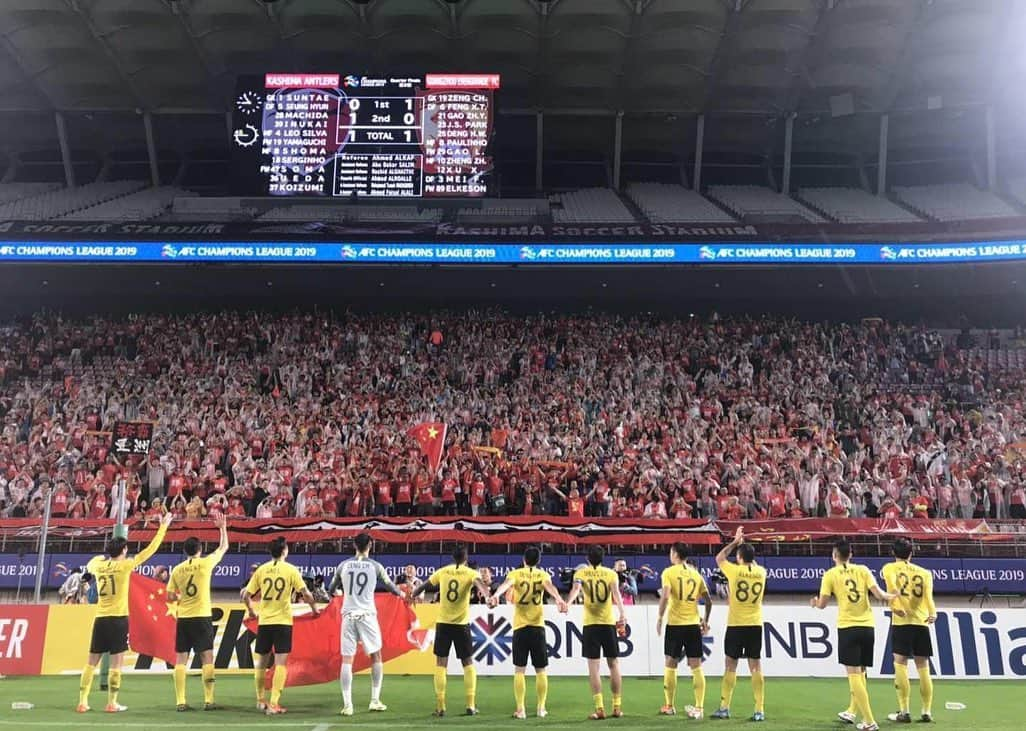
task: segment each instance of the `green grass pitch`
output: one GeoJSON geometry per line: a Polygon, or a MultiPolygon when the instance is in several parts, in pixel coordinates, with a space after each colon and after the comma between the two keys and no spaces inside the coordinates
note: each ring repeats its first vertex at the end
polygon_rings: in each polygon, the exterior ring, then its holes
{"type": "MultiPolygon", "coordinates": [[[[176,713],[171,677],[125,676],[120,701],[130,709],[117,717],[101,712],[107,695],[94,684],[90,714],[75,714],[79,679],[72,677],[8,678],[0,681],[0,729],[170,729],[234,729],[273,727],[319,731],[349,727],[364,729],[477,728],[500,729],[599,725],[628,731],[702,725],[720,729],[748,728],[785,729],[853,729],[836,720],[836,713],[848,704],[847,682],[843,679],[767,679],[767,723],[760,726],[750,723],[751,701],[749,681],[740,677],[734,699],[734,718],[728,721],[689,721],[682,713],[683,706],[692,701],[690,677],[682,673],[678,690],[676,718],[657,714],[663,701],[661,679],[624,679],[624,718],[597,723],[586,720],[591,701],[586,678],[551,677],[547,719],[534,718],[534,680],[528,672],[527,721],[513,720],[512,678],[479,678],[477,718],[463,717],[463,688],[461,676],[450,676],[448,687],[449,716],[443,719],[431,718],[434,702],[431,677],[385,677],[382,699],[390,708],[385,713],[368,713],[369,677],[361,674],[354,680],[354,717],[339,717],[341,702],[337,683],[286,689],[283,700],[287,715],[267,719],[256,711],[250,677],[225,675],[217,681],[217,701],[226,707],[221,711],[176,713]],[[33,710],[11,711],[12,701],[34,702],[33,710]]],[[[1021,730],[1024,726],[1019,683],[1000,681],[939,681],[935,681],[934,727],[978,731],[1021,730]],[[962,711],[946,711],[945,701],[960,701],[968,707],[962,711]]],[[[896,703],[890,680],[871,680],[870,694],[880,727],[900,728],[885,719],[896,703]]],[[[706,714],[718,706],[719,678],[708,678],[706,714]]],[[[202,690],[198,676],[189,675],[189,702],[202,707],[202,690]]],[[[918,687],[913,679],[912,712],[918,718],[918,687]]],[[[607,711],[611,701],[605,682],[607,711]]]]}

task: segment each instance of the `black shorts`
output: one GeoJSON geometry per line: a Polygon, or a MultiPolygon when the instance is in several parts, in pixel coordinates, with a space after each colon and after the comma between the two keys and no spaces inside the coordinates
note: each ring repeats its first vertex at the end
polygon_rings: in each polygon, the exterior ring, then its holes
{"type": "Polygon", "coordinates": [[[450,655],[450,649],[454,649],[458,659],[463,660],[469,659],[473,652],[470,628],[465,624],[459,624],[437,623],[435,629],[434,651],[435,657],[446,658],[450,655]]]}
{"type": "Polygon", "coordinates": [[[679,660],[684,657],[691,659],[703,658],[703,640],[700,625],[667,625],[664,641],[664,656],[679,660]]]}
{"type": "Polygon", "coordinates": [[[254,647],[254,652],[259,655],[266,655],[272,652],[279,654],[286,654],[291,652],[292,648],[293,627],[289,625],[259,625],[256,640],[254,647]]]}
{"type": "Polygon", "coordinates": [[[536,669],[546,668],[548,664],[548,651],[544,627],[528,626],[513,631],[512,656],[514,667],[526,667],[529,656],[532,666],[536,669]]]}
{"type": "Polygon", "coordinates": [[[129,647],[129,619],[126,615],[118,617],[96,617],[93,624],[90,648],[90,654],[102,654],[106,653],[117,654],[126,652],[129,647]]]}
{"type": "Polygon", "coordinates": [[[736,660],[744,658],[754,660],[760,660],[763,643],[763,626],[727,626],[724,638],[724,650],[727,657],[736,660]]]}
{"type": "Polygon", "coordinates": [[[191,618],[178,618],[176,626],[175,652],[180,653],[187,653],[192,651],[197,654],[212,650],[214,641],[214,629],[211,617],[193,617],[191,618]]]}
{"type": "Polygon", "coordinates": [[[582,650],[583,657],[587,659],[598,659],[603,656],[608,659],[616,659],[619,655],[618,639],[615,625],[587,625],[583,627],[582,650]]]}
{"type": "Polygon", "coordinates": [[[932,638],[928,627],[920,625],[901,625],[892,627],[892,635],[891,640],[893,654],[909,657],[933,657],[933,647],[932,638]]]}
{"type": "Polygon", "coordinates": [[[874,663],[874,653],[875,631],[873,627],[850,627],[838,629],[838,659],[841,664],[847,667],[872,667],[874,663]]]}

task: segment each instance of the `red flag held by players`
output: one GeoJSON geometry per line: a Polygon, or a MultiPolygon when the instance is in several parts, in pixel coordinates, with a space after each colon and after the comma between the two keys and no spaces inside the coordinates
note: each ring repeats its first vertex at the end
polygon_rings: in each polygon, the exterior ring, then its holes
{"type": "MultiPolygon", "coordinates": [[[[341,598],[337,597],[315,617],[308,615],[295,617],[293,627],[293,648],[287,660],[288,675],[286,686],[298,686],[332,682],[338,679],[341,667],[341,598]]],[[[382,659],[386,662],[414,649],[423,649],[429,638],[415,629],[417,616],[404,601],[389,594],[376,594],[375,599],[378,619],[382,634],[382,659]]],[[[356,672],[370,667],[370,659],[361,651],[355,656],[353,668],[356,672]]],[[[247,619],[246,628],[256,634],[259,622],[247,619]]],[[[269,670],[266,683],[270,688],[271,674],[269,670]]]]}
{"type": "Polygon", "coordinates": [[[129,641],[131,649],[139,654],[161,659],[173,665],[176,659],[175,646],[176,614],[176,605],[167,603],[166,586],[160,582],[143,576],[138,573],[133,573],[130,580],[129,595],[129,641]]]}
{"type": "Polygon", "coordinates": [[[441,422],[424,422],[412,428],[408,432],[417,442],[423,454],[427,457],[429,466],[432,474],[437,474],[443,452],[447,428],[446,424],[441,422]]]}

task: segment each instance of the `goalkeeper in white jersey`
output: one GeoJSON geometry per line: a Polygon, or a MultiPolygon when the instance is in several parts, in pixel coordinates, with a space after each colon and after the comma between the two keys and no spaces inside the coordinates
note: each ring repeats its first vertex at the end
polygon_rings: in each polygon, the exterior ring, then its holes
{"type": "Polygon", "coordinates": [[[381,654],[382,642],[374,596],[376,587],[379,582],[389,591],[402,598],[402,593],[388,577],[384,568],[379,562],[369,558],[372,542],[369,534],[361,533],[355,538],[356,556],[339,564],[329,590],[331,594],[342,592],[344,596],[342,611],[341,651],[342,661],[340,680],[343,703],[342,716],[353,716],[352,694],[353,662],[359,642],[372,662],[372,686],[369,711],[384,711],[388,709],[380,700],[383,672],[381,654]]]}

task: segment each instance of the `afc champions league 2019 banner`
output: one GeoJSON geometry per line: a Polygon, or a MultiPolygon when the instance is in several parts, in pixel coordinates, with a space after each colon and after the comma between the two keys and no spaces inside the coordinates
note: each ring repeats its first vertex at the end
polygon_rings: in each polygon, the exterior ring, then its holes
{"type": "MultiPolygon", "coordinates": [[[[923,558],[916,562],[933,572],[937,594],[1022,593],[1026,584],[1026,559],[923,558]]],[[[759,562],[768,569],[770,594],[817,592],[823,574],[832,564],[826,557],[760,557],[759,562]]],[[[266,559],[263,553],[242,554],[228,553],[215,571],[212,584],[216,590],[237,590],[244,584],[253,569],[266,559]]],[[[37,559],[35,554],[2,554],[0,558],[0,589],[31,591],[35,581],[37,559]]],[[[417,577],[423,579],[450,561],[447,556],[436,555],[379,553],[376,557],[394,579],[399,579],[407,565],[413,565],[417,577]]],[[[44,588],[57,589],[73,569],[84,567],[93,554],[77,553],[49,553],[44,563],[44,588]]],[[[290,560],[307,576],[323,576],[329,581],[339,563],[349,556],[341,554],[297,554],[290,554],[290,560]]],[[[663,551],[651,554],[622,556],[631,569],[650,568],[653,577],[639,580],[640,591],[650,593],[657,589],[657,574],[669,565],[667,555],[663,551]]],[[[490,568],[494,576],[500,578],[521,564],[520,555],[477,553],[471,557],[477,566],[490,568]]],[[[560,571],[572,569],[585,562],[584,554],[543,554],[541,565],[558,584],[560,571]]],[[[181,561],[181,554],[161,552],[137,570],[145,576],[154,576],[160,566],[170,567],[181,561]]],[[[700,556],[693,560],[705,577],[709,580],[716,569],[712,556],[700,556]]],[[[865,558],[859,561],[865,564],[879,577],[880,568],[891,559],[865,558]]]]}
{"type": "MultiPolygon", "coordinates": [[[[933,674],[939,678],[1026,679],[1026,609],[960,609],[940,611],[931,632],[934,638],[933,674]]],[[[88,649],[88,633],[81,630],[91,622],[95,610],[88,606],[0,605],[0,675],[78,675],[88,649]]],[[[765,607],[763,667],[766,674],[775,677],[841,677],[844,671],[836,661],[836,608],[819,611],[803,605],[772,605],[765,607]]],[[[470,624],[475,662],[481,675],[505,676],[512,675],[512,606],[502,605],[493,610],[473,605],[470,624]]],[[[622,671],[628,677],[662,677],[663,667],[662,637],[655,634],[656,605],[628,606],[629,633],[619,641],[622,671]]],[[[582,607],[575,606],[565,615],[546,605],[545,618],[551,675],[586,676],[586,663],[582,656],[582,607]]],[[[252,644],[254,637],[243,625],[245,611],[241,604],[214,604],[215,665],[221,672],[247,672],[253,667],[252,644]]],[[[723,638],[726,614],[725,605],[720,603],[713,609],[712,630],[705,640],[705,671],[713,676],[723,673],[723,638]]],[[[423,651],[416,648],[385,664],[387,674],[431,675],[435,661],[429,645],[423,651]]],[[[872,676],[892,675],[888,612],[879,607],[874,611],[878,633],[872,676]]],[[[130,653],[125,661],[127,672],[170,673],[167,663],[130,653]]],[[[420,627],[430,630],[435,626],[438,605],[418,605],[417,612],[420,627]]],[[[450,661],[450,670],[458,673],[458,662],[450,661]]],[[[742,662],[741,674],[748,673],[742,662]]]]}
{"type": "Polygon", "coordinates": [[[495,244],[479,241],[464,243],[413,242],[296,243],[283,236],[279,240],[229,239],[218,241],[191,238],[142,241],[129,238],[88,240],[83,238],[41,241],[0,240],[0,262],[98,262],[193,263],[197,262],[359,264],[498,264],[525,266],[573,264],[595,266],[654,264],[742,265],[833,264],[884,265],[985,262],[1026,260],[1026,240],[953,243],[887,244],[868,243],[834,244],[744,243],[721,241],[706,243],[628,243],[629,238],[621,238],[615,243],[559,244],[555,243],[495,244]]]}

